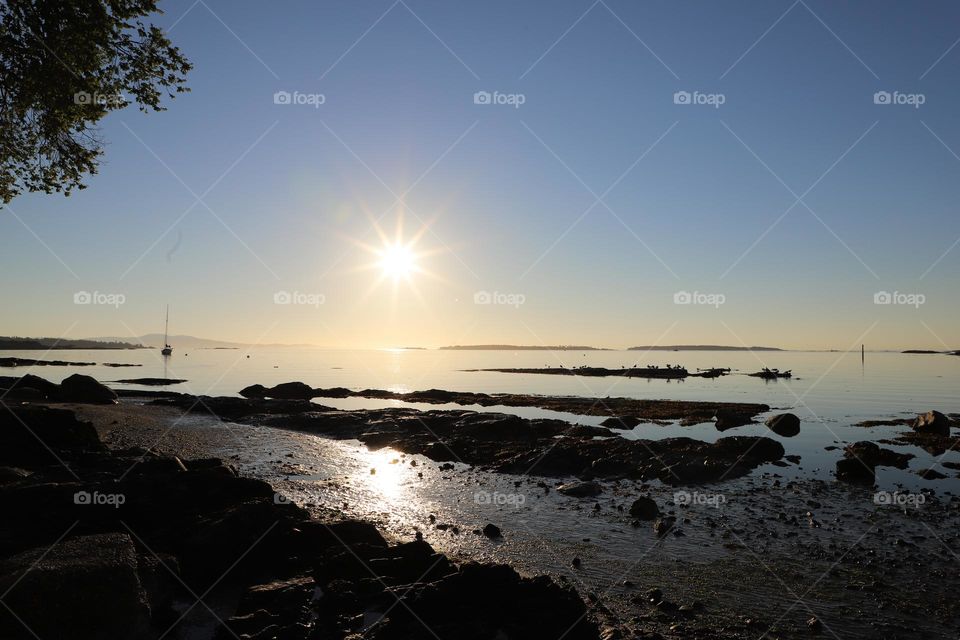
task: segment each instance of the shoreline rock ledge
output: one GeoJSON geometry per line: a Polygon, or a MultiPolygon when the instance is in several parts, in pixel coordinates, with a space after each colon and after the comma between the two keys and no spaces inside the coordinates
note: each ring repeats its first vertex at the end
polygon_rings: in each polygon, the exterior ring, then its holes
{"type": "Polygon", "coordinates": [[[0,608],[0,639],[9,640],[44,638],[151,640],[166,637],[308,640],[318,638],[392,639],[429,637],[434,633],[444,638],[509,638],[595,640],[600,637],[594,613],[575,590],[543,576],[525,578],[508,566],[495,564],[455,564],[424,541],[388,542],[373,524],[334,516],[323,522],[279,496],[266,482],[238,476],[233,468],[218,459],[183,460],[142,449],[107,450],[93,426],[66,409],[10,404],[0,407],[0,539],[0,589],[5,607],[0,608]]]}

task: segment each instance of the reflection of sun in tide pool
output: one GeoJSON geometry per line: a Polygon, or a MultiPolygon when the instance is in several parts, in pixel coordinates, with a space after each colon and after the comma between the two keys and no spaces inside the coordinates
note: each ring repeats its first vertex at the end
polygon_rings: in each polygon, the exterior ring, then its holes
{"type": "Polygon", "coordinates": [[[396,498],[403,490],[402,484],[404,470],[404,462],[399,453],[388,448],[368,453],[369,467],[366,472],[366,476],[360,479],[372,490],[378,493],[383,497],[389,499],[396,498]]]}

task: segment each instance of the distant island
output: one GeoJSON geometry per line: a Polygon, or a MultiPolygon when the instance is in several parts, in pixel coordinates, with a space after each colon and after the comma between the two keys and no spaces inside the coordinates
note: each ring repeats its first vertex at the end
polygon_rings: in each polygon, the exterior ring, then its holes
{"type": "MultiPolygon", "coordinates": [[[[164,334],[157,333],[140,336],[119,337],[115,336],[75,339],[58,338],[0,337],[0,350],[96,350],[143,349],[160,348],[164,343],[164,334]]],[[[187,349],[221,349],[234,350],[247,347],[274,348],[313,348],[317,345],[305,344],[263,343],[251,344],[209,339],[186,335],[169,335],[167,342],[180,350],[187,349]]]]}
{"type": "MultiPolygon", "coordinates": [[[[254,344],[210,339],[180,334],[175,335],[171,334],[167,337],[167,342],[179,350],[190,349],[237,349],[253,347],[264,348],[294,347],[307,348],[315,347],[317,345],[303,344],[261,343],[254,344]]],[[[164,343],[164,335],[160,333],[154,333],[132,338],[138,340],[148,348],[160,348],[164,343]]],[[[115,340],[120,339],[113,337],[98,338],[98,340],[115,340]]]]}
{"type": "Polygon", "coordinates": [[[532,345],[488,344],[490,345],[457,345],[440,347],[439,350],[483,350],[516,351],[607,351],[609,349],[577,345],[544,345],[542,346],[532,345]]]}
{"type": "Polygon", "coordinates": [[[955,356],[960,355],[960,350],[951,350],[941,351],[933,350],[913,349],[903,351],[900,353],[907,354],[940,354],[953,355],[955,356]]]}
{"type": "Polygon", "coordinates": [[[0,349],[5,350],[74,350],[81,349],[85,350],[108,349],[137,349],[146,348],[141,344],[136,344],[115,340],[81,339],[39,338],[13,337],[0,337],[0,349]]]}
{"type": "Polygon", "coordinates": [[[657,345],[653,346],[639,346],[631,347],[627,350],[660,351],[783,351],[783,349],[774,347],[754,346],[747,347],[737,346],[713,345],[657,345]]]}

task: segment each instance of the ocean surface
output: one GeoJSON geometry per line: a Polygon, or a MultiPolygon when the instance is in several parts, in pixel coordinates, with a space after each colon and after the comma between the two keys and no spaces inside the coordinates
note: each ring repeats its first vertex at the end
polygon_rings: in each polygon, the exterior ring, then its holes
{"type": "MultiPolygon", "coordinates": [[[[828,479],[841,452],[824,448],[858,440],[878,440],[896,436],[904,427],[854,427],[861,420],[909,417],[933,409],[947,413],[960,412],[960,357],[941,354],[908,354],[869,351],[861,361],[861,352],[589,351],[344,350],[256,347],[248,349],[179,349],[166,360],[155,350],[103,351],[0,351],[0,357],[96,362],[97,366],[0,368],[0,375],[21,375],[29,371],[56,382],[78,370],[118,388],[153,388],[112,382],[124,378],[163,377],[184,379],[188,382],[160,388],[204,395],[235,395],[246,385],[301,381],[316,387],[376,388],[401,392],[431,388],[475,392],[751,402],[768,404],[774,412],[790,410],[802,418],[801,434],[792,438],[781,438],[759,423],[720,433],[710,424],[690,426],[642,424],[622,436],[630,438],[656,438],[683,435],[705,440],[731,435],[764,435],[780,440],[790,454],[802,455],[801,465],[777,470],[784,476],[807,475],[828,479]],[[517,367],[574,367],[585,365],[611,368],[668,364],[685,366],[689,370],[713,367],[731,367],[731,375],[713,379],[664,380],[614,377],[586,377],[466,371],[470,369],[517,367]],[[745,375],[765,367],[792,370],[794,378],[766,381],[745,375]],[[141,364],[137,367],[106,367],[104,363],[141,364]]],[[[916,455],[909,470],[878,468],[880,486],[931,487],[960,490],[954,471],[937,467],[951,478],[938,481],[925,481],[914,473],[939,461],[960,462],[960,452],[950,451],[937,458],[919,448],[886,446],[916,455]]],[[[529,417],[554,417],[582,424],[598,424],[602,418],[527,408],[467,407],[487,411],[503,411],[529,417]]],[[[418,406],[392,401],[318,398],[315,402],[339,408],[418,406]]],[[[455,405],[418,405],[427,409],[462,408],[455,405]]]]}

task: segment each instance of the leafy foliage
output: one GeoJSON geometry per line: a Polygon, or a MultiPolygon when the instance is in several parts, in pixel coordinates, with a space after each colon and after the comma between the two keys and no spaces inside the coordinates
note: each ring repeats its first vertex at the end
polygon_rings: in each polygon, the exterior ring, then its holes
{"type": "Polygon", "coordinates": [[[159,28],[142,20],[158,11],[156,0],[0,0],[0,202],[7,203],[23,191],[63,192],[68,196],[73,189],[84,189],[83,176],[96,173],[103,147],[95,125],[110,112],[136,102],[142,112],[164,110],[160,100],[188,90],[183,83],[191,65],[159,28]]]}

